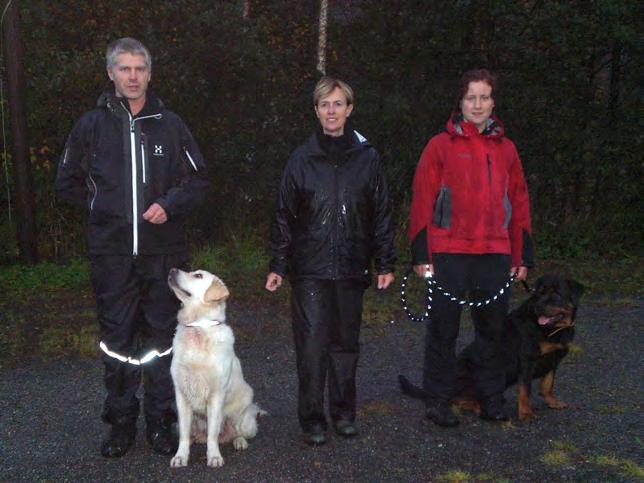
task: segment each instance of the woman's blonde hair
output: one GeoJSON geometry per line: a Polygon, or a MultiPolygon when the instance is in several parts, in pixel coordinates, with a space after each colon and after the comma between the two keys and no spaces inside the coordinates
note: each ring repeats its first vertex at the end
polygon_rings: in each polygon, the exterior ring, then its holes
{"type": "Polygon", "coordinates": [[[317,106],[320,99],[328,96],[338,87],[344,94],[349,105],[353,104],[354,98],[354,94],[352,88],[346,83],[341,80],[329,76],[325,76],[320,79],[316,85],[313,94],[314,106],[317,106]]]}

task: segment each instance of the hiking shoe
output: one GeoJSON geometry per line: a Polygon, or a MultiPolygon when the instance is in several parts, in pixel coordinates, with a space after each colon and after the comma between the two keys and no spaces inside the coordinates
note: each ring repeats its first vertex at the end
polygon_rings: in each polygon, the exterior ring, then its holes
{"type": "Polygon", "coordinates": [[[312,446],[317,446],[322,445],[326,443],[326,434],[325,430],[322,426],[314,425],[309,430],[304,432],[304,441],[308,444],[312,446]]]}
{"type": "Polygon", "coordinates": [[[103,457],[110,458],[120,457],[126,454],[129,449],[133,444],[135,440],[136,430],[136,423],[126,425],[120,424],[112,424],[109,435],[103,442],[101,448],[101,453],[103,457]]]}
{"type": "Polygon", "coordinates": [[[504,398],[491,398],[483,402],[481,406],[480,418],[485,420],[499,422],[503,421],[507,421],[510,419],[507,413],[504,408],[504,398]]]}
{"type": "Polygon", "coordinates": [[[450,402],[444,401],[439,401],[427,405],[425,416],[437,425],[443,427],[454,427],[458,425],[460,421],[454,414],[452,411],[450,402]]]}
{"type": "Polygon", "coordinates": [[[336,433],[341,436],[346,437],[351,437],[357,435],[357,430],[354,423],[350,421],[346,420],[340,420],[334,423],[334,428],[336,433]]]}
{"type": "Polygon", "coordinates": [[[163,455],[172,455],[177,451],[178,445],[178,439],[172,430],[170,423],[155,421],[153,422],[147,422],[146,429],[146,434],[147,440],[153,452],[163,455]]]}

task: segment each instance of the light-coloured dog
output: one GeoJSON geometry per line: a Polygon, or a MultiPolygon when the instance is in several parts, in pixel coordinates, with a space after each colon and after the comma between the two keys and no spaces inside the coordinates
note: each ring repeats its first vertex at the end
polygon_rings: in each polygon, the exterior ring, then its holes
{"type": "Polygon", "coordinates": [[[171,467],[182,467],[188,464],[191,441],[207,443],[207,465],[213,467],[219,467],[225,464],[218,444],[232,441],[235,449],[242,450],[248,447],[247,439],[253,438],[257,433],[257,418],[266,413],[253,402],[253,390],[244,380],[240,362],[234,352],[234,337],[232,329],[226,323],[226,300],[229,295],[228,289],[218,277],[204,270],[186,272],[173,268],[168,275],[168,284],[183,304],[178,314],[178,324],[173,343],[173,356],[171,372],[175,388],[179,430],[179,444],[177,452],[171,461],[171,467]]]}

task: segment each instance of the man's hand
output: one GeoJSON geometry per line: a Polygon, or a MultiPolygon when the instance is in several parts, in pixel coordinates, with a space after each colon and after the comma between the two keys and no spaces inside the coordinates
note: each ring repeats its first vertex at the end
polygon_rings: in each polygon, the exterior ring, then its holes
{"type": "Polygon", "coordinates": [[[167,220],[167,215],[164,209],[157,203],[153,203],[146,211],[143,215],[143,219],[153,224],[164,224],[167,220]]]}
{"type": "Polygon", "coordinates": [[[281,285],[284,278],[276,273],[272,272],[267,275],[265,287],[267,291],[273,292],[277,290],[281,285]]]}
{"type": "Polygon", "coordinates": [[[422,278],[426,278],[428,273],[432,275],[434,274],[434,269],[433,264],[421,264],[417,265],[414,265],[413,268],[414,272],[420,277],[422,278]]]}
{"type": "Polygon", "coordinates": [[[522,281],[527,279],[528,273],[528,268],[524,266],[519,266],[521,267],[512,267],[511,270],[511,274],[516,274],[515,282],[516,281],[522,281]]]}
{"type": "Polygon", "coordinates": [[[381,274],[377,275],[378,289],[385,289],[389,287],[394,280],[394,275],[390,272],[385,274],[381,274]]]}

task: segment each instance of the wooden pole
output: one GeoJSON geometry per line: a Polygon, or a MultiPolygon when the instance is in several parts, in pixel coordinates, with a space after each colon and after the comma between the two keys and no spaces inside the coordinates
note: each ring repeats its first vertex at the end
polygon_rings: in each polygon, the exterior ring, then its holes
{"type": "Polygon", "coordinates": [[[14,185],[14,207],[16,214],[17,236],[20,259],[21,263],[32,264],[38,262],[37,243],[37,235],[35,217],[33,180],[27,142],[27,129],[23,97],[24,85],[24,75],[22,67],[22,47],[20,41],[18,1],[14,0],[7,0],[2,7],[5,12],[3,27],[3,42],[7,84],[8,104],[11,116],[12,150],[11,148],[14,185]]]}

